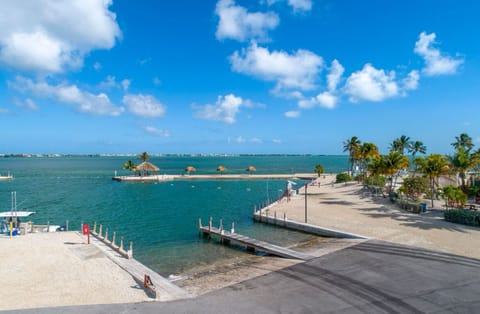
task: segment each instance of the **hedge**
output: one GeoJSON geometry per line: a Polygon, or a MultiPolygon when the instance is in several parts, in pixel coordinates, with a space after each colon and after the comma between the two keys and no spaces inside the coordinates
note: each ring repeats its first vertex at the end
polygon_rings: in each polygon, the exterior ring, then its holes
{"type": "Polygon", "coordinates": [[[450,222],[463,224],[473,226],[480,226],[480,213],[479,213],[475,211],[463,209],[448,209],[450,210],[446,210],[444,214],[445,220],[450,222]]]}

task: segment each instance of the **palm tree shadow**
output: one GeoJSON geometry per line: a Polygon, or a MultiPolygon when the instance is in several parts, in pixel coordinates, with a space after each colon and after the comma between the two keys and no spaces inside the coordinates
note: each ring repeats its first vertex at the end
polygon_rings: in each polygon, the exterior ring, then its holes
{"type": "Polygon", "coordinates": [[[443,220],[443,214],[435,213],[432,215],[428,216],[424,214],[415,214],[398,209],[398,211],[394,210],[385,206],[378,207],[366,208],[359,208],[358,211],[364,211],[364,214],[371,218],[383,218],[387,217],[394,220],[399,221],[401,226],[416,228],[426,230],[445,230],[461,232],[465,233],[469,230],[478,230],[478,228],[449,222],[443,220]]]}

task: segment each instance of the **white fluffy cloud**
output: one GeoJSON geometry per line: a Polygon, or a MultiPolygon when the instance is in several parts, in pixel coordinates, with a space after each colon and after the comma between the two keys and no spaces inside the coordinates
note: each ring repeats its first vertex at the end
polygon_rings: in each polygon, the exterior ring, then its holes
{"type": "Polygon", "coordinates": [[[130,112],[136,115],[147,118],[151,118],[160,117],[164,116],[166,109],[164,105],[158,101],[155,97],[151,95],[135,94],[128,94],[123,97],[122,101],[127,107],[130,112]]]}
{"type": "Polygon", "coordinates": [[[239,111],[241,106],[246,102],[240,97],[231,94],[224,96],[218,96],[216,103],[214,105],[208,104],[193,109],[197,109],[195,116],[201,119],[211,120],[224,122],[230,124],[236,123],[236,116],[239,111]]]}
{"type": "Polygon", "coordinates": [[[374,68],[371,64],[366,64],[362,70],[352,73],[347,80],[345,87],[345,91],[350,97],[350,101],[355,102],[360,100],[377,101],[381,101],[391,97],[397,96],[399,92],[398,84],[395,80],[395,72],[391,71],[387,73],[383,70],[374,68]]]}
{"type": "Polygon", "coordinates": [[[264,40],[268,39],[268,31],[276,28],[279,23],[279,18],[275,13],[271,12],[262,13],[260,12],[248,12],[246,8],[236,5],[234,0],[219,0],[216,6],[216,13],[219,17],[219,21],[216,33],[216,37],[220,40],[225,39],[234,39],[240,41],[246,41],[251,39],[260,40],[264,40]]]}
{"type": "Polygon", "coordinates": [[[5,12],[0,20],[0,62],[9,67],[31,72],[50,73],[62,72],[69,68],[79,68],[83,63],[83,56],[90,51],[96,49],[108,49],[114,46],[116,39],[120,37],[121,33],[117,23],[115,14],[108,10],[112,0],[72,0],[66,1],[44,0],[34,1],[2,1],[2,12],[5,12]]]}
{"type": "Polygon", "coordinates": [[[337,103],[337,97],[333,94],[330,92],[325,92],[318,94],[316,97],[316,99],[319,105],[325,108],[331,109],[335,108],[335,107],[337,103]]]}
{"type": "Polygon", "coordinates": [[[427,34],[423,31],[419,36],[417,43],[416,41],[414,52],[423,57],[426,64],[423,73],[430,76],[448,74],[452,74],[456,73],[458,69],[463,63],[463,59],[458,59],[452,58],[448,56],[443,56],[439,49],[432,47],[435,43],[436,33],[427,34]]]}
{"type": "Polygon", "coordinates": [[[293,54],[289,54],[283,51],[270,51],[266,48],[260,47],[255,43],[252,43],[248,49],[244,49],[240,52],[236,51],[230,58],[233,70],[240,73],[251,75],[264,80],[273,81],[277,83],[276,89],[287,89],[292,88],[304,90],[310,90],[315,88],[315,83],[323,65],[323,58],[307,50],[298,50],[293,54]]]}
{"type": "Polygon", "coordinates": [[[100,93],[96,95],[82,90],[75,85],[62,84],[56,85],[49,85],[46,81],[35,82],[30,79],[18,76],[14,82],[9,82],[9,86],[14,88],[22,92],[30,92],[37,96],[42,97],[51,98],[62,103],[73,105],[77,111],[84,113],[96,115],[102,115],[119,116],[124,110],[124,108],[115,106],[110,100],[106,94],[100,93]]]}
{"type": "Polygon", "coordinates": [[[418,88],[418,84],[420,77],[419,72],[415,70],[411,70],[413,71],[409,72],[408,76],[402,80],[404,90],[414,90],[418,88]]]}
{"type": "Polygon", "coordinates": [[[153,126],[145,126],[143,129],[148,133],[156,136],[163,137],[169,137],[171,136],[170,131],[163,129],[159,129],[153,126]]]}

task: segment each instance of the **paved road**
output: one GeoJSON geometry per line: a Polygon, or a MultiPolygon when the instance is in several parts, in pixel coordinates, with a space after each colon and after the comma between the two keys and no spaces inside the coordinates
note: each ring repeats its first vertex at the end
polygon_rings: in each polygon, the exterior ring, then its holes
{"type": "Polygon", "coordinates": [[[378,241],[371,240],[261,277],[246,281],[194,299],[162,303],[151,302],[136,304],[106,305],[41,309],[24,312],[59,313],[451,313],[480,313],[480,260],[473,259],[378,241]]]}

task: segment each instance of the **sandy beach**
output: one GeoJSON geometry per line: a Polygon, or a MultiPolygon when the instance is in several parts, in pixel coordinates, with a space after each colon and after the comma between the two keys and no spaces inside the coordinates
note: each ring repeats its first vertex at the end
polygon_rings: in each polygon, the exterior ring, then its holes
{"type": "MultiPolygon", "coordinates": [[[[85,245],[86,239],[75,232],[31,234],[10,239],[6,237],[0,238],[0,244],[3,253],[0,262],[0,278],[10,278],[0,291],[0,310],[87,304],[142,302],[151,300],[128,273],[124,271],[93,246],[85,245]]],[[[362,185],[354,182],[343,184],[333,184],[334,175],[325,175],[316,180],[315,184],[308,186],[307,195],[308,223],[331,229],[339,230],[381,240],[480,259],[480,229],[446,222],[441,209],[429,208],[427,213],[415,214],[399,209],[386,198],[373,196],[362,191],[362,185]]],[[[246,255],[242,257],[192,269],[182,275],[182,279],[174,283],[196,296],[299,263],[302,261],[266,256],[246,255]]],[[[366,240],[321,238],[314,241],[299,244],[296,249],[318,257],[356,244],[366,240]]],[[[285,213],[288,219],[303,222],[305,218],[305,197],[303,188],[288,201],[285,197],[269,210],[271,216],[275,210],[280,217],[285,213]]]]}

